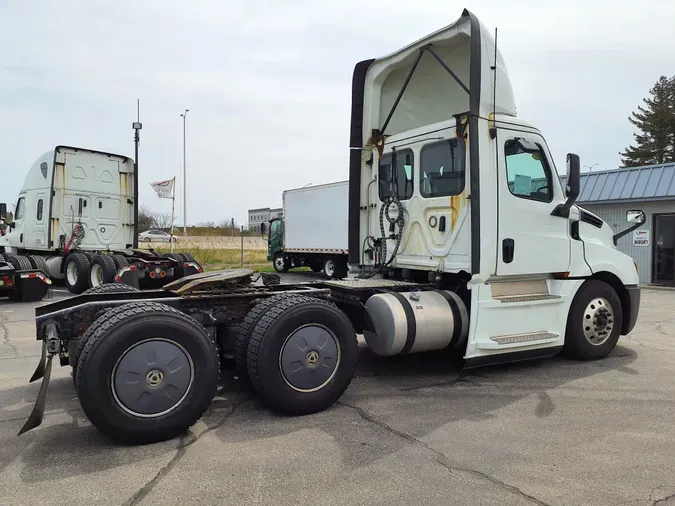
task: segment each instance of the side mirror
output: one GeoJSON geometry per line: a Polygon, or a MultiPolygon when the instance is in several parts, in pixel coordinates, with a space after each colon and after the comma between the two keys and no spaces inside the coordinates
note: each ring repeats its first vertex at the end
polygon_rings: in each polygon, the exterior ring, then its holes
{"type": "Polygon", "coordinates": [[[560,204],[552,211],[551,215],[569,219],[570,209],[580,195],[580,159],[578,155],[572,153],[568,153],[567,158],[567,179],[565,191],[567,198],[566,202],[564,204],[560,204]]]}
{"type": "Polygon", "coordinates": [[[567,158],[567,173],[566,194],[568,198],[568,203],[571,199],[570,207],[576,200],[580,193],[580,157],[577,155],[572,153],[568,153],[567,158]]]}
{"type": "Polygon", "coordinates": [[[0,219],[2,219],[6,216],[7,212],[7,207],[6,203],[0,203],[0,219]]]}
{"type": "Polygon", "coordinates": [[[8,226],[12,227],[13,223],[13,214],[12,212],[8,212],[2,219],[8,226]]]}
{"type": "Polygon", "coordinates": [[[264,235],[265,234],[267,230],[266,223],[261,223],[260,228],[260,233],[264,235]]]}
{"type": "Polygon", "coordinates": [[[646,217],[645,213],[641,210],[629,210],[626,214],[626,221],[629,223],[637,223],[642,224],[646,221],[646,217]]]}

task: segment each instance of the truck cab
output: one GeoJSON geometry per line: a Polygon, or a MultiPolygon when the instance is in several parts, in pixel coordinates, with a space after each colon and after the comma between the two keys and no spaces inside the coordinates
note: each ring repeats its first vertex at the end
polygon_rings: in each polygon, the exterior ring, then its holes
{"type": "MultiPolygon", "coordinates": [[[[267,261],[273,261],[278,254],[283,252],[283,220],[279,217],[274,219],[270,220],[267,231],[268,235],[268,250],[267,261]]],[[[283,265],[279,267],[283,269],[283,265]]]]}
{"type": "MultiPolygon", "coordinates": [[[[564,188],[546,140],[536,126],[518,117],[506,64],[489,30],[466,9],[456,22],[385,57],[363,61],[355,66],[352,88],[352,120],[350,141],[349,264],[352,278],[383,279],[436,283],[439,288],[457,288],[470,315],[465,358],[470,361],[500,361],[523,355],[551,355],[572,344],[571,332],[587,341],[580,355],[599,355],[618,338],[618,333],[627,334],[635,323],[639,302],[638,276],[635,261],[615,248],[615,236],[606,222],[573,204],[579,193],[579,157],[572,153],[566,157],[567,183],[564,188]],[[604,309],[611,305],[609,325],[604,309]]],[[[636,209],[626,219],[638,227],[645,214],[636,209]]]]}

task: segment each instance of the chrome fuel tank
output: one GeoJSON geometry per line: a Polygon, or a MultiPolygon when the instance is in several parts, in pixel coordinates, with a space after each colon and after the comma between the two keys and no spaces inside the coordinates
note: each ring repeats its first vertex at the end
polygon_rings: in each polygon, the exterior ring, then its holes
{"type": "Polygon", "coordinates": [[[367,300],[365,306],[375,332],[364,331],[364,336],[368,346],[377,355],[386,356],[413,353],[457,347],[465,342],[468,332],[468,312],[466,306],[460,297],[453,292],[444,290],[392,292],[374,295],[367,300]]]}

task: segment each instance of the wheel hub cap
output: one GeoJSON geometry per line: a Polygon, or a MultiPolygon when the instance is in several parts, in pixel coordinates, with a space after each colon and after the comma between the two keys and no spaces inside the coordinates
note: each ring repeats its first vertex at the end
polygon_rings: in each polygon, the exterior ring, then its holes
{"type": "Polygon", "coordinates": [[[164,375],[162,371],[156,370],[151,370],[146,376],[146,382],[149,386],[156,387],[160,385],[163,381],[164,375]]]}
{"type": "Polygon", "coordinates": [[[156,417],[167,413],[177,408],[186,398],[194,379],[194,365],[187,351],[176,342],[159,338],[140,342],[126,350],[118,360],[112,372],[112,389],[115,400],[122,409],[135,416],[142,417],[156,417]]]}
{"type": "Polygon", "coordinates": [[[611,305],[605,298],[595,298],[587,306],[584,315],[583,327],[585,336],[589,343],[596,345],[600,345],[607,341],[611,334],[614,323],[614,313],[611,305]]]}
{"type": "Polygon", "coordinates": [[[340,347],[336,336],[328,329],[320,325],[312,324],[299,328],[288,337],[282,347],[279,360],[280,369],[285,382],[296,391],[305,392],[317,391],[326,386],[333,378],[337,372],[340,361],[340,347]]]}

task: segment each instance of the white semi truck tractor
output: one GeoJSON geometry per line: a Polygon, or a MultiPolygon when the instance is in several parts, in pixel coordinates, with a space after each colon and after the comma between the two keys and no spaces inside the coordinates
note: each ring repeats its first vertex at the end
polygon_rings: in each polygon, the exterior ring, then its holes
{"type": "Polygon", "coordinates": [[[616,239],[644,221],[642,210],[628,212],[629,229],[615,235],[604,221],[574,204],[579,192],[579,157],[567,155],[567,186],[563,187],[543,133],[516,115],[515,100],[506,66],[489,30],[466,10],[454,23],[385,57],[363,61],[356,66],[353,76],[349,181],[349,279],[302,283],[279,283],[278,277],[241,270],[187,276],[158,290],[140,293],[120,285],[117,292],[90,293],[37,308],[36,335],[43,345],[43,356],[32,379],[44,378],[37,403],[22,432],[40,425],[53,357],[74,368],[75,387],[85,413],[100,431],[122,442],[145,443],[174,437],[188,429],[206,411],[216,391],[221,362],[231,358],[268,408],[295,416],[321,411],[337,401],[350,384],[358,357],[357,334],[363,334],[366,346],[381,356],[445,351],[459,356],[468,367],[563,354],[582,361],[605,358],[636,323],[640,301],[637,267],[631,258],[616,249],[616,239]]]}
{"type": "MultiPolygon", "coordinates": [[[[0,237],[0,255],[23,258],[35,269],[40,269],[53,279],[62,280],[70,292],[78,294],[105,283],[122,282],[131,286],[160,285],[186,275],[201,272],[201,268],[190,255],[179,253],[162,255],[137,249],[137,216],[138,204],[134,162],[129,157],[82,148],[57,146],[38,158],[29,169],[17,201],[13,215],[9,213],[10,219],[4,235],[0,237]]],[[[0,204],[0,208],[6,209],[6,204],[0,204]]]]}

